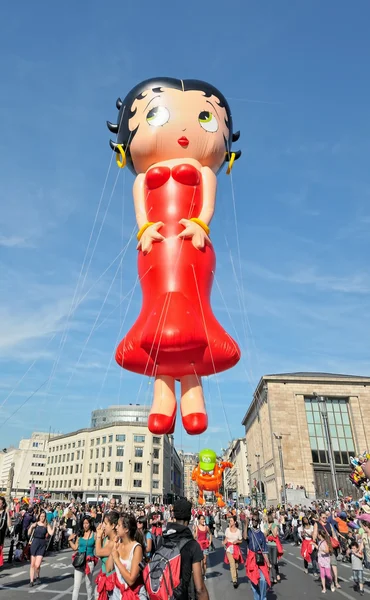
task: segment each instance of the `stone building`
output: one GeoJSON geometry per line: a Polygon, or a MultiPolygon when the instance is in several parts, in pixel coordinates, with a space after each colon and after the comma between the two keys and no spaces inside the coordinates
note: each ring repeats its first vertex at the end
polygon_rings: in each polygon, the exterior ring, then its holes
{"type": "Polygon", "coordinates": [[[248,461],[252,480],[259,490],[266,495],[267,505],[282,501],[283,481],[279,450],[280,443],[285,484],[288,489],[303,489],[303,497],[334,498],[337,491],[340,495],[356,495],[356,490],[348,480],[350,456],[369,449],[370,415],[367,410],[370,405],[370,377],[303,372],[262,376],[255,391],[252,402],[242,422],[245,427],[248,461]],[[331,452],[335,472],[334,479],[330,467],[329,452],[331,452]]]}
{"type": "Polygon", "coordinates": [[[179,455],[182,461],[183,466],[184,480],[184,496],[189,500],[196,500],[198,496],[198,490],[196,482],[192,481],[192,473],[194,468],[198,463],[199,459],[199,455],[195,453],[188,452],[184,452],[180,450],[179,455]]]}
{"type": "Polygon", "coordinates": [[[224,481],[224,492],[227,499],[238,500],[238,502],[244,502],[244,500],[250,496],[250,492],[248,464],[246,442],[246,438],[239,438],[232,441],[222,456],[222,460],[233,463],[233,468],[225,470],[224,481]]]}

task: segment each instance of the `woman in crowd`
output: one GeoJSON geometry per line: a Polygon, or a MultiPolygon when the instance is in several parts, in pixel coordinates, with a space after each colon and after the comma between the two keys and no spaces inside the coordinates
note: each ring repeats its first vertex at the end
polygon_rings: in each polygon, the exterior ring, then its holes
{"type": "Polygon", "coordinates": [[[330,561],[330,557],[333,553],[333,549],[331,544],[330,537],[324,529],[319,529],[318,534],[317,542],[318,552],[318,562],[320,569],[320,575],[322,587],[322,593],[326,593],[326,578],[330,585],[331,591],[334,592],[335,588],[332,577],[331,566],[330,561]]]}
{"type": "Polygon", "coordinates": [[[272,583],[276,584],[280,581],[279,566],[278,562],[281,556],[283,556],[283,548],[279,536],[279,527],[278,523],[274,521],[272,514],[268,514],[268,528],[265,533],[267,541],[268,552],[271,569],[270,573],[271,575],[272,583]]]}
{"type": "Polygon", "coordinates": [[[4,497],[0,497],[0,567],[4,565],[3,554],[3,550],[5,539],[6,533],[8,529],[11,525],[11,519],[9,513],[7,509],[7,505],[6,501],[4,497]]]}
{"type": "Polygon", "coordinates": [[[209,547],[211,543],[212,539],[212,535],[209,528],[206,523],[205,515],[200,515],[198,521],[198,525],[194,529],[194,537],[198,542],[203,552],[202,571],[204,579],[206,579],[207,562],[207,558],[209,554],[209,547]]]}
{"type": "Polygon", "coordinates": [[[131,599],[139,597],[139,592],[142,585],[140,564],[143,558],[143,552],[142,545],[134,540],[137,529],[137,525],[135,517],[128,513],[124,513],[120,515],[118,522],[117,532],[118,537],[114,543],[112,552],[106,563],[106,568],[108,572],[115,570],[115,587],[110,600],[123,600],[126,595],[131,599]]]}
{"type": "Polygon", "coordinates": [[[117,535],[117,529],[119,517],[119,513],[115,511],[111,511],[105,515],[103,523],[98,526],[96,536],[96,547],[95,552],[96,556],[100,558],[102,563],[102,568],[96,580],[97,600],[108,600],[109,595],[113,590],[115,586],[115,580],[114,576],[115,572],[114,568],[109,572],[107,571],[106,564],[110,555],[111,555],[117,535]]]}
{"type": "Polygon", "coordinates": [[[144,516],[140,516],[137,520],[137,533],[139,534],[136,541],[139,541],[145,549],[145,559],[148,563],[151,557],[153,546],[153,542],[152,535],[148,528],[147,518],[144,516]]]}
{"type": "Polygon", "coordinates": [[[252,523],[252,527],[248,531],[248,540],[247,538],[248,551],[246,563],[246,573],[251,583],[254,600],[266,600],[268,587],[271,585],[269,573],[270,565],[268,554],[268,549],[265,536],[261,530],[258,516],[254,514],[251,519],[252,523]]]}
{"type": "Polygon", "coordinates": [[[30,570],[30,587],[32,587],[36,584],[40,584],[40,574],[41,564],[47,548],[47,535],[52,537],[54,533],[54,525],[53,527],[47,523],[46,513],[43,509],[39,514],[38,520],[30,526],[28,532],[30,540],[32,540],[30,550],[31,559],[30,570]]]}
{"type": "MultiPolygon", "coordinates": [[[[85,516],[83,520],[83,529],[79,536],[73,535],[69,537],[69,543],[71,548],[79,554],[85,553],[85,558],[83,562],[80,566],[75,566],[74,573],[74,586],[72,596],[72,600],[78,600],[80,588],[83,580],[85,580],[87,595],[87,600],[93,600],[93,571],[98,560],[95,556],[95,537],[93,523],[91,517],[85,516]]],[[[73,555],[72,562],[74,562],[78,555],[73,555]]]]}
{"type": "Polygon", "coordinates": [[[223,544],[226,550],[224,561],[226,564],[230,564],[231,579],[235,589],[238,587],[238,565],[243,559],[241,552],[240,545],[242,542],[242,533],[238,527],[238,523],[235,516],[231,516],[229,519],[229,525],[226,529],[223,544]]]}
{"type": "Polygon", "coordinates": [[[299,534],[302,541],[301,549],[300,553],[304,561],[304,570],[305,574],[308,574],[308,567],[309,563],[312,563],[312,571],[314,575],[319,573],[317,562],[317,548],[313,540],[313,536],[314,526],[310,522],[307,516],[302,517],[302,523],[299,529],[299,534]]]}

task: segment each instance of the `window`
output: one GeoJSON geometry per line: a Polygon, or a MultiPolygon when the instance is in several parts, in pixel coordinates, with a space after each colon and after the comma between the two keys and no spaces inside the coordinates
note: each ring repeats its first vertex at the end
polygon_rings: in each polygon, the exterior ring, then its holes
{"type": "Polygon", "coordinates": [[[110,472],[111,470],[111,462],[108,462],[107,465],[107,471],[110,472]]]}
{"type": "Polygon", "coordinates": [[[142,473],[142,463],[135,462],[134,465],[134,472],[137,473],[142,473]]]}
{"type": "Polygon", "coordinates": [[[102,439],[102,444],[105,444],[106,442],[106,436],[103,436],[102,439]]]}
{"type": "Polygon", "coordinates": [[[94,487],[97,487],[97,479],[94,479],[94,487]]]}
{"type": "Polygon", "coordinates": [[[79,440],[78,443],[78,447],[81,447],[81,440],[79,440]]]}
{"type": "Polygon", "coordinates": [[[100,449],[96,448],[96,458],[99,458],[99,450],[100,449]]]}
{"type": "Polygon", "coordinates": [[[93,449],[91,449],[90,452],[90,460],[94,459],[93,458],[93,449]]]}
{"type": "Polygon", "coordinates": [[[77,486],[77,479],[74,479],[74,486],[77,486]]]}
{"type": "Polygon", "coordinates": [[[137,480],[137,479],[135,480],[134,478],[133,486],[136,487],[142,487],[142,480],[137,480]]]}
{"type": "Polygon", "coordinates": [[[96,441],[96,445],[100,445],[100,438],[97,438],[96,441]]]}
{"type": "Polygon", "coordinates": [[[68,449],[72,448],[71,447],[71,443],[68,444],[68,449]]]}
{"type": "Polygon", "coordinates": [[[91,479],[88,479],[87,484],[88,487],[90,487],[91,483],[91,479]]]}
{"type": "Polygon", "coordinates": [[[124,456],[124,447],[122,446],[117,446],[116,451],[116,455],[119,456],[124,456]]]}
{"type": "Polygon", "coordinates": [[[159,445],[161,442],[161,438],[159,437],[153,436],[153,444],[155,444],[159,445]]]}
{"type": "Polygon", "coordinates": [[[74,473],[73,472],[73,465],[70,465],[70,474],[74,473]]]}
{"type": "Polygon", "coordinates": [[[70,455],[68,452],[67,457],[67,461],[68,463],[70,459],[70,455]]]}
{"type": "MultiPolygon", "coordinates": [[[[64,467],[65,466],[61,467],[61,473],[63,476],[64,472],[64,467]]],[[[57,475],[58,474],[59,476],[60,472],[60,467],[58,467],[57,475]]]]}
{"type": "Polygon", "coordinates": [[[116,469],[115,467],[116,472],[123,472],[123,463],[122,461],[118,461],[117,463],[116,461],[116,469]]]}
{"type": "Polygon", "coordinates": [[[152,484],[153,489],[159,489],[159,481],[153,481],[152,484]]]}
{"type": "Polygon", "coordinates": [[[135,457],[143,457],[143,447],[135,447],[135,457]]]}
{"type": "Polygon", "coordinates": [[[66,456],[64,453],[63,455],[63,462],[65,462],[65,458],[66,456]]]}
{"type": "Polygon", "coordinates": [[[153,464],[153,474],[157,474],[155,475],[159,474],[159,464],[153,464]]]}
{"type": "Polygon", "coordinates": [[[79,469],[79,465],[77,464],[75,464],[75,473],[78,473],[79,469]]]}
{"type": "Polygon", "coordinates": [[[112,443],[113,441],[113,435],[109,435],[108,442],[108,443],[112,443]]]}
{"type": "Polygon", "coordinates": [[[112,455],[112,448],[110,445],[108,448],[108,456],[111,457],[112,455]]]}
{"type": "Polygon", "coordinates": [[[104,472],[104,464],[102,461],[101,466],[101,472],[104,472]]]}
{"type": "Polygon", "coordinates": [[[98,471],[98,463],[95,463],[95,468],[94,472],[97,473],[98,471]]]}
{"type": "Polygon", "coordinates": [[[85,459],[84,458],[84,452],[82,449],[81,456],[81,460],[85,459]]]}
{"type": "MultiPolygon", "coordinates": [[[[327,417],[327,421],[335,464],[339,466],[344,465],[346,466],[350,464],[350,456],[354,454],[354,445],[348,410],[348,403],[346,399],[336,398],[326,398],[327,417]]],[[[313,463],[320,464],[329,464],[329,457],[328,452],[324,418],[320,411],[320,402],[315,398],[305,398],[305,404],[307,423],[310,439],[312,458],[313,463]]]]}
{"type": "Polygon", "coordinates": [[[160,451],[158,448],[154,448],[153,451],[153,459],[159,459],[159,455],[160,451]]]}
{"type": "Polygon", "coordinates": [[[104,446],[102,449],[102,458],[105,458],[105,453],[106,449],[104,446]]]}
{"type": "Polygon", "coordinates": [[[117,434],[116,437],[116,442],[125,442],[125,435],[123,434],[117,434]]]}
{"type": "Polygon", "coordinates": [[[71,461],[74,461],[74,452],[72,452],[71,455],[71,461]]]}
{"type": "Polygon", "coordinates": [[[108,488],[110,484],[110,480],[108,477],[106,480],[106,485],[108,488]]]}
{"type": "Polygon", "coordinates": [[[91,439],[90,444],[90,446],[94,446],[94,439],[91,439]]]}
{"type": "Polygon", "coordinates": [[[72,443],[72,448],[75,448],[75,442],[72,443]]]}
{"type": "Polygon", "coordinates": [[[33,447],[38,447],[39,443],[38,445],[38,442],[33,442],[33,447]]]}
{"type": "Polygon", "coordinates": [[[115,487],[121,487],[122,485],[122,479],[117,479],[113,480],[115,481],[115,487]]]}
{"type": "Polygon", "coordinates": [[[134,442],[137,443],[145,443],[145,435],[134,435],[134,442]]]}

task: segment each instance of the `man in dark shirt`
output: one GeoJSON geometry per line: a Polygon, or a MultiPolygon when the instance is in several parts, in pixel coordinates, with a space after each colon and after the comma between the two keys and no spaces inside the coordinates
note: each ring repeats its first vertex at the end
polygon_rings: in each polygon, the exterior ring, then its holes
{"type": "Polygon", "coordinates": [[[188,526],[191,519],[191,512],[192,504],[184,499],[176,501],[174,505],[174,514],[175,522],[168,523],[167,530],[163,536],[163,542],[166,543],[166,540],[177,541],[187,539],[189,540],[181,550],[181,580],[180,589],[176,595],[176,600],[189,600],[192,575],[196,594],[197,600],[209,600],[208,590],[205,586],[202,571],[201,564],[203,560],[203,553],[198,543],[193,537],[191,530],[188,526]]]}

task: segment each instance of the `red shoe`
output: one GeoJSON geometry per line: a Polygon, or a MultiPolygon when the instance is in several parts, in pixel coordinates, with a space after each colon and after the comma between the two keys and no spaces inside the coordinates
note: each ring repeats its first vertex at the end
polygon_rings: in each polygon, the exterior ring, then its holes
{"type": "Polygon", "coordinates": [[[165,435],[163,434],[173,433],[176,417],[176,405],[173,414],[170,416],[154,413],[149,415],[148,420],[148,428],[151,433],[159,435],[165,435]]]}
{"type": "Polygon", "coordinates": [[[208,424],[208,419],[207,414],[203,413],[192,413],[182,417],[183,426],[189,435],[198,435],[202,433],[207,430],[208,424]]]}

